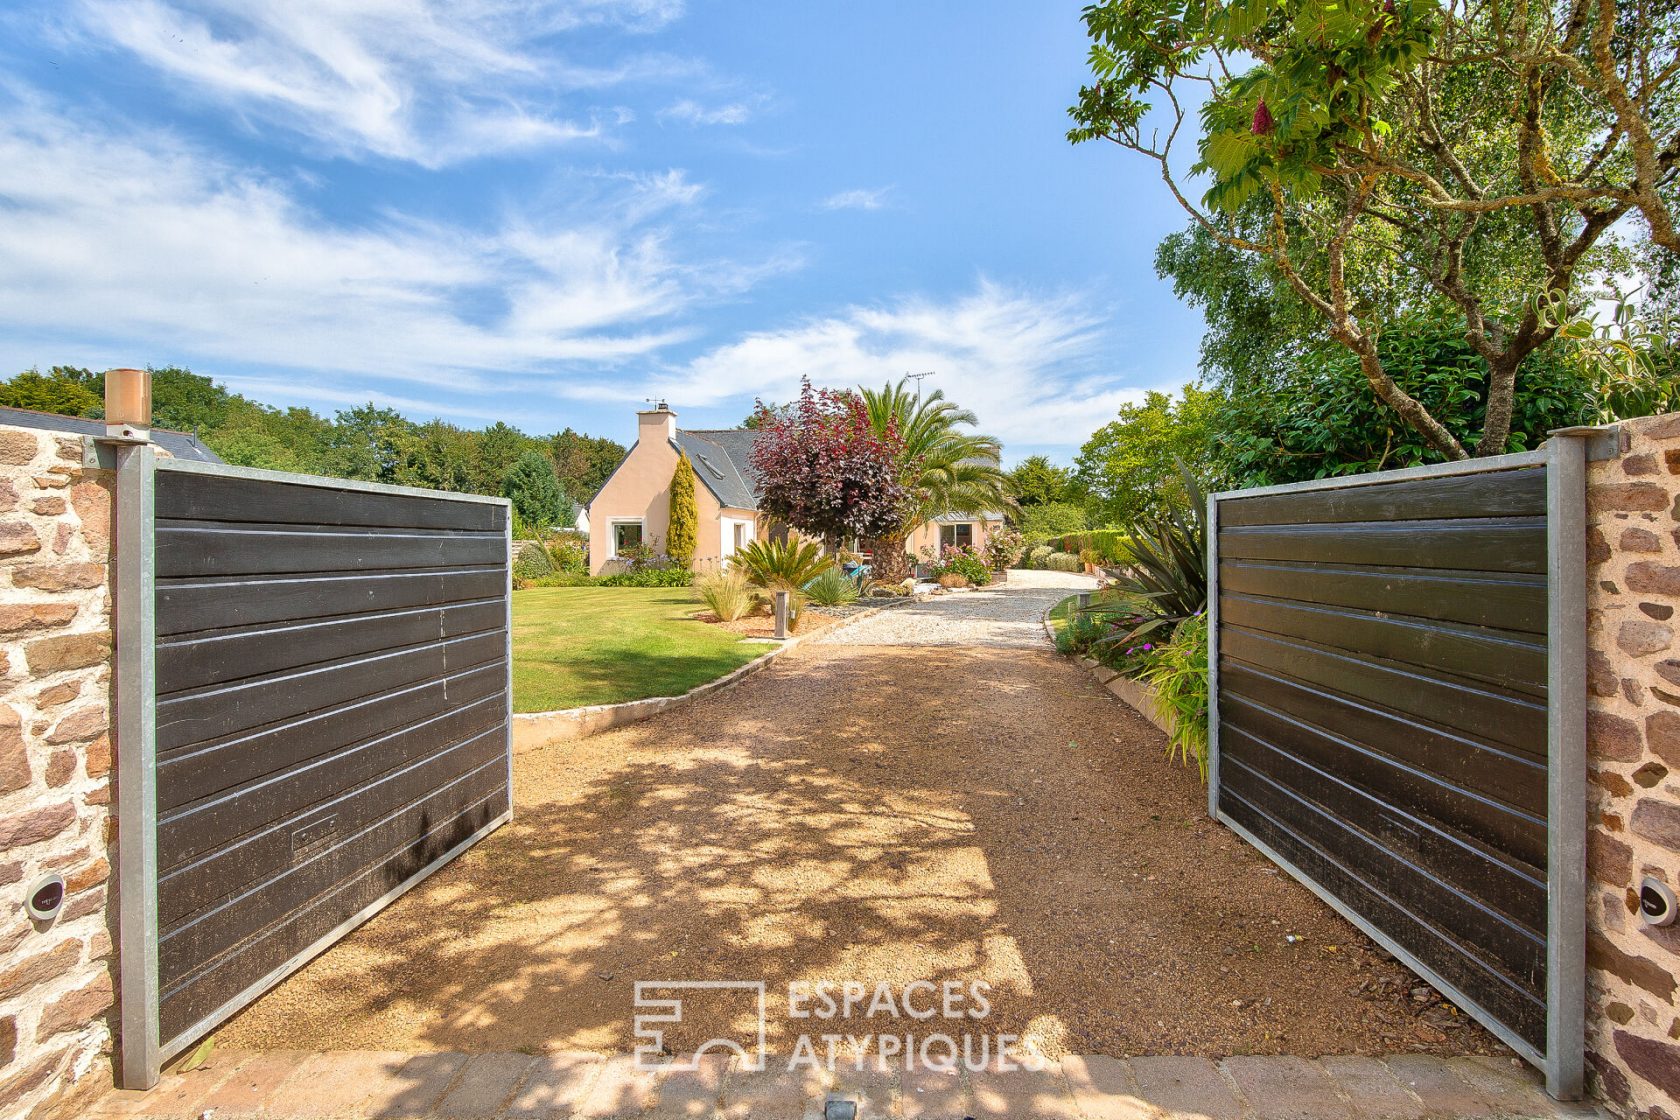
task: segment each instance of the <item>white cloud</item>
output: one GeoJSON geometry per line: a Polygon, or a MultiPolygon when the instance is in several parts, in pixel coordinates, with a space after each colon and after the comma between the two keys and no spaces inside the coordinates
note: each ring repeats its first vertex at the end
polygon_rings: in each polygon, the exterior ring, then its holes
{"type": "Polygon", "coordinates": [[[1120,404],[1141,399],[1144,390],[1119,384],[1119,376],[1092,372],[1100,341],[1100,317],[1073,296],[1034,296],[982,280],[972,293],[946,302],[916,297],[890,305],[857,307],[774,331],[756,332],[704,354],[683,368],[667,371],[656,390],[676,405],[706,406],[753,395],[784,401],[796,394],[801,376],[830,387],[882,384],[910,372],[937,371],[924,386],[943,389],[948,397],[977,412],[983,429],[1012,444],[1075,445],[1111,418],[1120,404]]]}
{"type": "Polygon", "coordinates": [[[713,106],[707,106],[686,98],[677,101],[659,112],[660,120],[674,120],[682,123],[699,126],[734,125],[743,124],[752,117],[754,110],[748,103],[739,101],[713,106]]]}
{"type": "Polygon", "coordinates": [[[230,0],[80,0],[79,27],[100,41],[112,43],[216,102],[300,131],[337,152],[395,158],[434,168],[472,157],[601,137],[619,113],[613,108],[565,112],[555,102],[559,92],[612,85],[638,74],[639,66],[576,68],[554,51],[552,36],[585,25],[609,23],[635,31],[663,26],[682,12],[678,0],[297,0],[259,5],[230,0]]]}
{"type": "Polygon", "coordinates": [[[327,224],[281,182],[244,171],[168,134],[131,129],[97,130],[33,104],[0,103],[0,259],[0,324],[16,365],[70,340],[78,351],[128,349],[127,363],[194,358],[340,375],[351,374],[454,390],[570,392],[568,382],[554,373],[587,365],[593,377],[576,391],[592,395],[614,379],[613,369],[690,336],[687,314],[699,305],[739,291],[787,261],[745,267],[726,260],[687,261],[673,244],[672,228],[699,192],[682,174],[599,177],[587,198],[574,188],[570,206],[518,211],[481,230],[390,214],[359,227],[327,224]]]}
{"type": "Polygon", "coordinates": [[[825,198],[820,204],[821,208],[828,210],[857,209],[872,211],[881,209],[886,203],[886,198],[892,189],[892,186],[873,189],[855,189],[838,192],[825,198]]]}

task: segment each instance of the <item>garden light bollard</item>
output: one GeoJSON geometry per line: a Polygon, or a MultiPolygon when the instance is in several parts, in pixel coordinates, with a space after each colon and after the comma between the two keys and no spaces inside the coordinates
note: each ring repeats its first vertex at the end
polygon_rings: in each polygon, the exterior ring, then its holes
{"type": "Polygon", "coordinates": [[[779,640],[786,640],[789,636],[788,630],[790,594],[787,590],[779,590],[774,593],[774,637],[779,640]]]}

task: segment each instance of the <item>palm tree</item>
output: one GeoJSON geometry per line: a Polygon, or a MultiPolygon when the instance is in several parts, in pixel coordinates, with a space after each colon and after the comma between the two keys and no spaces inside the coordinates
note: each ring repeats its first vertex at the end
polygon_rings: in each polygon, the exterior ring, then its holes
{"type": "Polygon", "coordinates": [[[1007,476],[1000,466],[1001,446],[997,438],[966,430],[978,424],[975,414],[946,399],[941,389],[920,397],[906,386],[909,379],[902,379],[895,385],[860,390],[871,426],[882,436],[894,430],[903,443],[901,455],[909,494],[898,529],[871,542],[876,578],[898,582],[910,574],[905,559],[905,542],[915,526],[944,514],[977,514],[1011,505],[1007,476]]]}

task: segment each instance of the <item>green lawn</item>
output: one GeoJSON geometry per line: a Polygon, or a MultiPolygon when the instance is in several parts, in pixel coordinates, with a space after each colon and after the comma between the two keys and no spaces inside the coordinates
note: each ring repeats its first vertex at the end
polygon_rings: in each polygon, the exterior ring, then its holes
{"type": "Polygon", "coordinates": [[[727,630],[695,621],[691,615],[702,607],[690,589],[555,587],[516,591],[513,595],[513,682],[515,711],[534,712],[679,694],[718,677],[766,652],[765,644],[745,642],[727,630]]]}

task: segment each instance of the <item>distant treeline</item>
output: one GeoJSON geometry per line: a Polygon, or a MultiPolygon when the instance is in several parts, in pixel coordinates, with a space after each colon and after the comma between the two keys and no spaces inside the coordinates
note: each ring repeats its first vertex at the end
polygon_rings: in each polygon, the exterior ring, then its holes
{"type": "MultiPolygon", "coordinates": [[[[532,436],[500,421],[478,431],[437,419],[415,424],[394,410],[369,404],[338,412],[330,419],[304,407],[277,408],[255,402],[185,368],[153,369],[154,426],[192,433],[228,463],[470,493],[499,494],[516,462],[528,451],[539,451],[552,465],[565,496],[580,504],[589,501],[625,454],[625,448],[613,440],[582,435],[569,428],[549,436],[532,436]]],[[[103,374],[57,365],[44,373],[33,368],[0,383],[0,405],[89,418],[103,416],[103,374]]]]}

